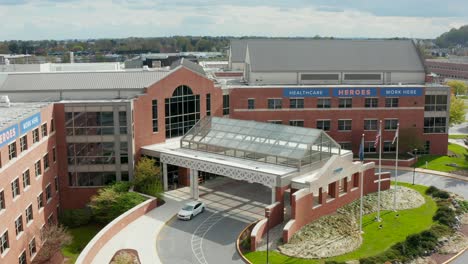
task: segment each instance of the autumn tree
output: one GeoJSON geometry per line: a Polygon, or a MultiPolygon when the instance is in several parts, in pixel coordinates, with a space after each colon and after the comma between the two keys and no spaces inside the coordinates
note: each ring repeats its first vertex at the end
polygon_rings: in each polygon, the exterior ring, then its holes
{"type": "Polygon", "coordinates": [[[63,226],[55,224],[50,224],[45,226],[41,234],[41,240],[43,244],[37,254],[32,263],[35,264],[49,263],[51,258],[63,247],[72,244],[72,237],[67,230],[63,226]]]}
{"type": "Polygon", "coordinates": [[[464,100],[459,98],[457,98],[454,96],[451,97],[450,106],[450,114],[449,125],[452,126],[454,125],[463,123],[465,120],[465,107],[464,100]]]}
{"type": "Polygon", "coordinates": [[[446,82],[448,83],[446,84],[451,87],[451,90],[454,95],[466,94],[468,88],[466,83],[462,81],[454,80],[446,82]]]}

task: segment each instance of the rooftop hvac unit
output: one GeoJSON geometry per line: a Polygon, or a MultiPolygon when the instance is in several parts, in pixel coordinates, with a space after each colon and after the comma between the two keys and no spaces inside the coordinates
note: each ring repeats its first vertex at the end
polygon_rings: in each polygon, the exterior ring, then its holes
{"type": "Polygon", "coordinates": [[[4,107],[9,108],[11,104],[10,105],[10,101],[8,95],[2,95],[4,96],[0,96],[0,107],[4,107]]]}

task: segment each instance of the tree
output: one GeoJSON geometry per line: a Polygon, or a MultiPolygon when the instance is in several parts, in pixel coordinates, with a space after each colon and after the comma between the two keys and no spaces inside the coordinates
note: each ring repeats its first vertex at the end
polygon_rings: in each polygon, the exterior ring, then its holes
{"type": "Polygon", "coordinates": [[[456,95],[465,94],[466,94],[468,87],[466,83],[462,81],[454,80],[450,81],[449,80],[446,84],[449,86],[450,86],[452,93],[456,95]]]}
{"type": "Polygon", "coordinates": [[[157,197],[161,197],[161,193],[163,192],[163,188],[161,178],[161,171],[159,167],[155,166],[154,160],[144,157],[139,160],[139,161],[135,168],[134,182],[135,190],[143,193],[157,197]]]}
{"type": "Polygon", "coordinates": [[[462,99],[457,98],[454,96],[451,97],[450,108],[450,113],[449,126],[453,126],[454,125],[463,123],[465,120],[465,109],[464,100],[462,99]]]}
{"type": "Polygon", "coordinates": [[[33,263],[37,264],[44,263],[49,263],[49,260],[63,247],[71,244],[72,240],[72,237],[67,230],[63,226],[55,224],[48,224],[44,229],[41,234],[41,241],[44,243],[34,259],[33,263]]]}

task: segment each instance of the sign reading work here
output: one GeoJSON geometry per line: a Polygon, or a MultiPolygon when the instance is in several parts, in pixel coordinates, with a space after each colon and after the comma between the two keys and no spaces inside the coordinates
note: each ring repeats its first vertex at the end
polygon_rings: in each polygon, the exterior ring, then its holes
{"type": "Polygon", "coordinates": [[[40,125],[41,121],[41,114],[39,113],[37,113],[25,119],[20,122],[20,134],[23,134],[35,128],[40,125]]]}
{"type": "Polygon", "coordinates": [[[381,88],[380,90],[380,94],[381,96],[390,97],[394,97],[413,96],[422,96],[423,94],[423,88],[419,87],[404,87],[400,88],[381,88]]]}
{"type": "Polygon", "coordinates": [[[0,132],[0,147],[1,147],[12,142],[17,139],[18,133],[18,124],[15,124],[1,131],[0,132]]]}
{"type": "Polygon", "coordinates": [[[283,91],[283,96],[286,97],[330,97],[329,88],[284,88],[283,91]]]}

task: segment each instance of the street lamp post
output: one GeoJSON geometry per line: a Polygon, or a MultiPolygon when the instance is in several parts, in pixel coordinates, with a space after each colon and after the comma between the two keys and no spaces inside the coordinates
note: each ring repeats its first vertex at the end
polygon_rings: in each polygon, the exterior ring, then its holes
{"type": "Polygon", "coordinates": [[[266,251],[266,264],[269,264],[269,224],[270,212],[270,208],[266,208],[266,211],[265,211],[267,219],[267,223],[266,226],[267,230],[266,245],[267,246],[266,251]]]}
{"type": "Polygon", "coordinates": [[[414,148],[414,152],[416,160],[414,164],[413,175],[412,183],[414,186],[415,182],[415,172],[417,164],[418,159],[417,152],[419,150],[415,149],[414,148]]]}

